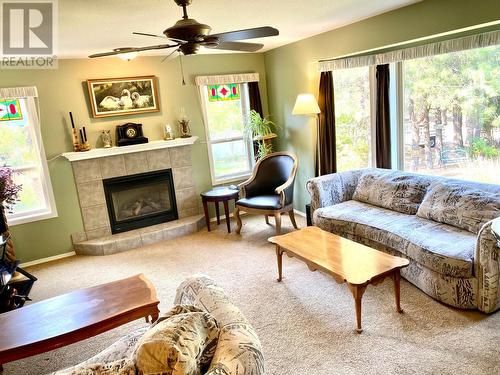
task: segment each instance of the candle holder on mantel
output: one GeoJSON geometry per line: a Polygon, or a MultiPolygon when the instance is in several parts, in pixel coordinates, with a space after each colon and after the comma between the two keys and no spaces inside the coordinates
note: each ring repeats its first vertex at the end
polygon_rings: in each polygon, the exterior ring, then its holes
{"type": "Polygon", "coordinates": [[[163,129],[164,129],[164,140],[171,140],[175,139],[173,135],[172,127],[168,124],[166,124],[163,129]]]}
{"type": "Polygon", "coordinates": [[[189,124],[189,120],[186,115],[184,107],[181,107],[180,114],[178,122],[181,135],[181,138],[187,138],[191,137],[191,130],[189,124]]]}

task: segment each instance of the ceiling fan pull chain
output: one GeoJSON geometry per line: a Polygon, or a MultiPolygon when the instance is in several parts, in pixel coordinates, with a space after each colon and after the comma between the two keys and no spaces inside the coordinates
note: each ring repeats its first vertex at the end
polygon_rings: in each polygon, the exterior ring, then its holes
{"type": "Polygon", "coordinates": [[[181,54],[179,50],[179,57],[181,73],[182,81],[182,86],[185,86],[186,85],[184,77],[183,65],[182,60],[182,52],[181,54]]]}

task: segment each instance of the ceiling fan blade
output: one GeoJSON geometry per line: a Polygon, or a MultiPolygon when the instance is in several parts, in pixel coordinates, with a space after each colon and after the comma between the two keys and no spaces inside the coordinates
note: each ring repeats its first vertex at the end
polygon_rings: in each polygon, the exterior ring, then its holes
{"type": "Polygon", "coordinates": [[[161,61],[162,63],[174,54],[174,53],[179,51],[179,49],[176,49],[174,50],[169,54],[162,59],[161,61]]]}
{"type": "Polygon", "coordinates": [[[211,34],[210,37],[217,37],[221,43],[222,42],[240,40],[250,39],[257,38],[274,36],[279,35],[279,31],[275,28],[267,26],[261,27],[254,28],[228,32],[216,34],[211,34]]]}
{"type": "Polygon", "coordinates": [[[133,48],[134,47],[116,48],[115,50],[101,53],[94,54],[89,56],[89,58],[94,58],[101,57],[110,56],[127,53],[136,52],[159,49],[164,49],[168,48],[177,47],[180,45],[178,44],[173,45],[167,44],[164,44],[160,45],[156,45],[143,47],[133,48]]]}
{"type": "Polygon", "coordinates": [[[173,41],[179,43],[183,44],[187,43],[187,41],[180,39],[173,38],[169,38],[164,35],[160,35],[147,33],[137,32],[133,32],[132,34],[136,35],[147,36],[165,39],[173,41]]]}
{"type": "Polygon", "coordinates": [[[203,46],[211,49],[230,50],[248,52],[255,52],[263,48],[263,44],[254,43],[234,42],[221,42],[217,45],[210,45],[210,44],[203,46]]]}

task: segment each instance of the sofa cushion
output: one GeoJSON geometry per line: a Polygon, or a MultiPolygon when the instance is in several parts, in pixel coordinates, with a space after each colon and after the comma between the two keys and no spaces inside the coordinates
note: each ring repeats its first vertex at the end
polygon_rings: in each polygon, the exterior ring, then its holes
{"type": "Polygon", "coordinates": [[[362,175],[354,192],[353,199],[359,201],[382,207],[406,214],[415,214],[431,182],[423,176],[396,171],[378,170],[369,170],[362,175]]]}
{"type": "Polygon", "coordinates": [[[134,363],[131,359],[125,358],[116,361],[105,363],[92,363],[86,364],[72,368],[67,370],[61,371],[56,374],[61,375],[136,375],[136,369],[134,363]]]}
{"type": "Polygon", "coordinates": [[[209,313],[201,311],[182,313],[175,315],[169,314],[170,316],[156,325],[144,334],[138,343],[134,354],[134,358],[139,374],[153,374],[176,375],[187,374],[196,375],[205,373],[210,363],[217,344],[219,330],[215,320],[209,313]]]}
{"type": "Polygon", "coordinates": [[[341,235],[346,233],[366,238],[401,252],[417,262],[435,271],[445,275],[456,277],[471,277],[473,270],[473,259],[477,237],[469,232],[444,224],[374,206],[369,204],[351,200],[335,205],[316,210],[314,214],[314,223],[323,229],[341,235]]]}
{"type": "Polygon", "coordinates": [[[500,193],[484,191],[462,184],[441,182],[434,185],[425,196],[423,201],[417,213],[417,216],[443,223],[467,230],[470,232],[477,234],[483,225],[487,222],[500,216],[500,193]]]}

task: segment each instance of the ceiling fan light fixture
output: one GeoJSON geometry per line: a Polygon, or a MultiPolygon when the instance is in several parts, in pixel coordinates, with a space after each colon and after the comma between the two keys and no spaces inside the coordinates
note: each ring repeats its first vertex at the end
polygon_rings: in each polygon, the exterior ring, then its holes
{"type": "Polygon", "coordinates": [[[125,61],[130,61],[136,58],[138,54],[138,52],[129,52],[125,53],[116,55],[121,59],[125,61]]]}

